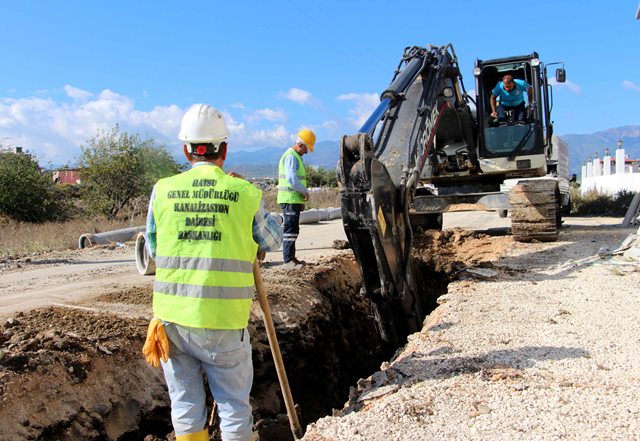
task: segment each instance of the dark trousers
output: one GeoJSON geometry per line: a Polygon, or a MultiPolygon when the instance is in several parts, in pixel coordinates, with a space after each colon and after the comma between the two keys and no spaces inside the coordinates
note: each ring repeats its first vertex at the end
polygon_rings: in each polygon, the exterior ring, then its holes
{"type": "Polygon", "coordinates": [[[525,122],[526,113],[525,112],[526,110],[524,101],[516,106],[506,106],[500,105],[497,107],[498,121],[501,122],[507,122],[508,120],[507,111],[513,111],[513,122],[525,122]]]}
{"type": "Polygon", "coordinates": [[[296,250],[295,243],[299,233],[299,225],[300,213],[305,205],[302,204],[280,204],[283,211],[284,220],[283,231],[283,259],[285,264],[295,258],[296,250]]]}

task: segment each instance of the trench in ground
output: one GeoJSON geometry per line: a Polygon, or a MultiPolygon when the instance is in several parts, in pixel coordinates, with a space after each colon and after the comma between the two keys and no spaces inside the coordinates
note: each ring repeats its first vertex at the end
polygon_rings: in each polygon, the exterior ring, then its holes
{"type": "MultiPolygon", "coordinates": [[[[57,308],[49,308],[18,316],[11,326],[4,325],[0,346],[4,352],[0,364],[0,439],[67,440],[137,440],[154,441],[173,439],[168,398],[161,370],[147,367],[140,353],[149,318],[127,319],[57,308]]],[[[396,349],[386,347],[378,336],[367,300],[359,295],[360,273],[357,264],[349,254],[301,271],[265,270],[265,280],[281,350],[293,396],[303,427],[341,407],[348,401],[350,387],[378,370],[382,362],[391,359],[396,349]]],[[[252,400],[257,440],[293,440],[267,339],[259,313],[254,311],[249,325],[253,347],[254,381],[252,400]]],[[[449,236],[438,241],[422,242],[423,249],[414,255],[414,266],[420,299],[427,314],[435,308],[437,297],[446,292],[448,284],[461,265],[452,251],[449,259],[443,259],[442,243],[461,239],[449,236]]],[[[150,303],[150,293],[132,292],[115,294],[98,300],[109,302],[138,302],[141,297],[150,303]]]]}

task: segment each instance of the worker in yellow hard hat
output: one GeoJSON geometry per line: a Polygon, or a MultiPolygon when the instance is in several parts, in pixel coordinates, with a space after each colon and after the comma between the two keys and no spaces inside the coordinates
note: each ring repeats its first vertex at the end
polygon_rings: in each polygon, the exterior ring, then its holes
{"type": "Polygon", "coordinates": [[[311,130],[304,128],[298,132],[295,144],[286,150],[279,161],[279,171],[277,203],[282,207],[284,219],[283,232],[283,258],[285,266],[291,268],[300,268],[305,263],[296,258],[296,250],[295,243],[299,233],[299,223],[300,213],[304,208],[304,204],[309,198],[305,168],[301,157],[309,151],[313,152],[316,136],[311,130]]]}
{"type": "Polygon", "coordinates": [[[250,339],[247,328],[254,290],[253,264],[258,251],[275,251],[281,247],[281,228],[263,207],[261,191],[249,182],[222,169],[227,156],[227,130],[223,115],[211,106],[200,104],[191,107],[183,116],[179,138],[183,143],[184,154],[192,166],[189,171],[157,181],[152,194],[147,219],[146,238],[150,255],[155,259],[156,276],[153,288],[153,317],[143,350],[149,364],[162,366],[171,401],[171,417],[177,441],[209,441],[203,372],[207,377],[209,387],[217,406],[223,440],[248,441],[252,439],[252,413],[250,398],[253,376],[250,339]]]}

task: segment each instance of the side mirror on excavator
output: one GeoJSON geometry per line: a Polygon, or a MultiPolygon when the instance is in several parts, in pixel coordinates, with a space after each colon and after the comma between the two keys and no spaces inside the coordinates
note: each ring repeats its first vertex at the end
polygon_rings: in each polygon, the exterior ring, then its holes
{"type": "Polygon", "coordinates": [[[556,69],[555,78],[556,76],[556,81],[559,83],[564,83],[566,80],[566,72],[564,68],[558,68],[560,69],[556,69]]]}

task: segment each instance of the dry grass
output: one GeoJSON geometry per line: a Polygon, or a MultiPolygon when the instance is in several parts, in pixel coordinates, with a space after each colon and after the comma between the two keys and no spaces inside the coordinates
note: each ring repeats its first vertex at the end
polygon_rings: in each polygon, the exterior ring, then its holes
{"type": "MultiPolygon", "coordinates": [[[[327,208],[332,207],[336,208],[340,206],[338,187],[332,188],[320,188],[316,190],[312,190],[310,193],[310,199],[305,208],[307,209],[314,208],[327,208]]],[[[263,191],[263,196],[265,207],[269,212],[277,212],[282,211],[276,201],[277,197],[277,189],[274,187],[263,191]]]]}
{"type": "Polygon", "coordinates": [[[137,226],[144,225],[145,217],[138,217],[130,221],[109,221],[105,219],[78,219],[65,222],[52,222],[37,224],[18,222],[4,218],[0,220],[0,257],[4,258],[20,256],[54,250],[74,249],[78,247],[78,240],[81,235],[87,233],[96,233],[137,226]]]}

